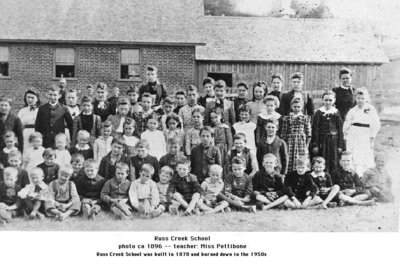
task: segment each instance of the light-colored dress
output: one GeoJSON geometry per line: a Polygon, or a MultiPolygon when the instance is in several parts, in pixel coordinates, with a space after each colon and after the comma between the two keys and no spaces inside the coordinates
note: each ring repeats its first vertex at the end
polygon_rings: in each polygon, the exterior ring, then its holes
{"type": "Polygon", "coordinates": [[[246,137],[246,147],[253,151],[253,152],[257,152],[256,151],[255,134],[256,124],[250,121],[249,122],[245,122],[241,121],[243,122],[238,122],[233,125],[233,127],[235,131],[236,134],[241,133],[243,133],[246,137]]]}
{"type": "Polygon", "coordinates": [[[31,146],[29,142],[29,137],[34,131],[35,133],[35,129],[34,127],[38,110],[38,106],[31,109],[30,105],[21,109],[18,113],[18,117],[19,117],[24,128],[23,131],[24,144],[23,147],[24,152],[31,146]]]}
{"type": "Polygon", "coordinates": [[[150,148],[148,152],[150,156],[155,156],[159,161],[161,157],[167,153],[166,148],[166,142],[165,137],[162,131],[158,130],[150,131],[151,130],[147,130],[141,134],[141,139],[144,139],[148,141],[150,148]]]}
{"type": "Polygon", "coordinates": [[[251,110],[250,121],[256,124],[257,124],[257,119],[259,114],[264,113],[262,114],[267,114],[267,111],[265,103],[264,104],[263,100],[257,100],[253,101],[249,101],[247,104],[251,110]]]}
{"type": "Polygon", "coordinates": [[[28,173],[29,175],[33,168],[34,168],[38,165],[44,162],[43,156],[42,155],[45,149],[44,147],[40,147],[36,149],[32,148],[34,147],[30,147],[24,151],[24,155],[23,160],[24,158],[24,168],[28,173]]]}
{"type": "Polygon", "coordinates": [[[93,147],[93,151],[94,159],[100,164],[101,161],[103,157],[105,157],[111,150],[111,143],[114,137],[110,136],[106,139],[103,138],[105,137],[100,137],[96,139],[93,147]]]}

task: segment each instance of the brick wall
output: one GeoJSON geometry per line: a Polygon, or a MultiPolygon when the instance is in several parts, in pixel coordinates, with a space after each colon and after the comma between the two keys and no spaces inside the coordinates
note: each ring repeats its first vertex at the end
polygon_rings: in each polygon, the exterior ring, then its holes
{"type": "MultiPolygon", "coordinates": [[[[120,67],[119,63],[120,59],[120,50],[122,46],[98,45],[61,45],[63,46],[48,44],[10,44],[9,67],[10,79],[0,79],[0,94],[6,94],[11,96],[15,99],[14,108],[17,109],[23,106],[23,94],[28,87],[32,86],[38,89],[42,92],[42,100],[46,100],[44,97],[46,86],[52,83],[58,83],[58,79],[54,79],[54,55],[56,47],[74,47],[76,56],[75,65],[76,80],[68,80],[68,86],[83,90],[85,89],[86,85],[98,82],[104,82],[111,86],[118,85],[123,91],[132,84],[141,85],[141,81],[133,82],[119,81],[120,67]]],[[[142,81],[145,81],[145,69],[147,65],[156,65],[159,69],[159,77],[170,93],[194,83],[195,77],[195,47],[144,46],[135,46],[131,48],[140,48],[141,74],[142,81]]],[[[129,46],[123,46],[123,48],[129,48],[129,46]]]]}

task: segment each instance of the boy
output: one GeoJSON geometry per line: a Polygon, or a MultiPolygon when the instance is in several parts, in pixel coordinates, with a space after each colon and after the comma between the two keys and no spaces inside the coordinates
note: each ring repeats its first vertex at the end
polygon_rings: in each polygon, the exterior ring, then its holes
{"type": "MultiPolygon", "coordinates": [[[[169,96],[165,98],[163,102],[163,106],[162,115],[160,120],[161,124],[161,127],[163,132],[167,130],[167,126],[166,121],[168,116],[172,115],[174,110],[175,105],[175,101],[171,96],[170,98],[169,96]]],[[[182,118],[180,121],[181,121],[182,124],[182,118]]]]}
{"type": "Polygon", "coordinates": [[[193,110],[199,108],[203,113],[205,109],[205,108],[197,103],[198,95],[198,91],[196,86],[192,85],[190,85],[187,90],[187,101],[188,103],[179,110],[179,116],[182,120],[183,125],[183,129],[185,130],[190,128],[193,127],[192,118],[192,114],[193,110]]]}
{"type": "Polygon", "coordinates": [[[205,179],[201,185],[202,191],[203,189],[204,194],[197,204],[200,210],[205,211],[205,213],[212,213],[223,212],[228,209],[229,203],[224,200],[219,202],[219,196],[224,189],[224,183],[222,179],[223,168],[219,165],[211,165],[209,173],[209,177],[205,179]]]}
{"type": "Polygon", "coordinates": [[[141,168],[140,173],[140,178],[132,182],[131,186],[129,190],[129,199],[131,203],[132,207],[138,211],[140,215],[145,217],[148,215],[151,217],[159,216],[162,212],[158,211],[159,200],[160,202],[158,189],[156,184],[151,178],[154,173],[154,169],[152,165],[148,164],[144,164],[141,168]]]}
{"type": "Polygon", "coordinates": [[[250,121],[251,111],[250,107],[246,105],[242,105],[239,109],[240,122],[234,123],[233,128],[236,134],[241,133],[245,135],[247,143],[246,142],[246,147],[253,151],[254,153],[256,152],[255,131],[257,127],[258,126],[254,123],[250,121]]]}
{"type": "Polygon", "coordinates": [[[176,171],[176,167],[181,158],[184,157],[183,152],[180,151],[180,141],[177,137],[173,137],[173,138],[168,139],[167,144],[168,150],[168,154],[165,155],[160,158],[159,165],[160,167],[168,166],[174,170],[175,171],[176,171]]]}
{"type": "Polygon", "coordinates": [[[288,198],[283,192],[283,177],[275,171],[275,168],[277,163],[277,159],[275,155],[268,153],[263,158],[263,162],[264,170],[258,171],[254,176],[252,180],[255,198],[260,209],[266,210],[282,205],[288,198]]]}
{"type": "Polygon", "coordinates": [[[67,80],[65,78],[61,78],[58,85],[59,91],[59,98],[58,100],[60,104],[66,105],[66,92],[67,80]]]}
{"type": "Polygon", "coordinates": [[[113,135],[122,135],[124,132],[123,127],[124,123],[127,118],[130,118],[130,112],[129,112],[131,107],[129,99],[126,97],[120,97],[117,102],[117,114],[114,115],[110,115],[107,119],[107,121],[109,121],[112,123],[114,132],[113,135]]]}
{"type": "Polygon", "coordinates": [[[129,166],[122,162],[121,162],[116,165],[115,177],[107,181],[101,191],[100,197],[103,202],[107,205],[113,215],[118,219],[126,219],[132,217],[131,211],[131,207],[129,206],[128,193],[132,182],[127,179],[129,172],[129,166]]]}
{"type": "Polygon", "coordinates": [[[145,164],[149,164],[154,168],[155,172],[153,179],[154,181],[158,182],[159,163],[156,157],[152,156],[148,154],[149,147],[149,143],[145,140],[142,139],[137,142],[135,147],[137,151],[137,155],[132,157],[131,160],[134,171],[135,176],[133,180],[132,181],[139,178],[140,176],[140,171],[143,165],[145,164]]]}
{"type": "Polygon", "coordinates": [[[163,166],[160,171],[160,172],[159,176],[160,180],[157,184],[157,187],[159,192],[160,204],[155,213],[157,216],[158,212],[162,212],[161,213],[168,209],[169,205],[167,193],[170,184],[171,178],[172,178],[174,174],[174,170],[168,166],[163,166]]]}
{"type": "Polygon", "coordinates": [[[99,83],[96,88],[96,99],[93,103],[93,113],[96,115],[100,116],[102,122],[106,121],[109,115],[111,115],[115,114],[115,109],[113,112],[113,109],[111,105],[107,100],[106,102],[107,94],[107,85],[104,83],[99,83]]]}
{"type": "Polygon", "coordinates": [[[168,200],[171,204],[169,210],[172,215],[179,215],[179,207],[183,207],[185,211],[184,215],[199,214],[199,210],[195,207],[201,196],[203,192],[199,183],[195,175],[189,173],[190,167],[190,162],[187,158],[183,158],[178,164],[177,169],[177,174],[174,174],[169,186],[167,193],[168,200]],[[171,203],[172,199],[176,200],[172,202],[171,203]]]}
{"type": "Polygon", "coordinates": [[[94,89],[93,85],[87,85],[86,88],[86,96],[89,96],[87,97],[93,98],[94,96],[94,89]]]}
{"type": "MultiPolygon", "coordinates": [[[[21,186],[21,188],[25,187],[26,185],[30,183],[30,181],[29,176],[27,171],[21,167],[22,159],[21,153],[17,150],[12,150],[8,155],[8,166],[16,168],[18,172],[17,175],[17,179],[16,183],[21,186]]],[[[0,174],[0,181],[4,180],[3,179],[0,174]]]]}
{"type": "Polygon", "coordinates": [[[43,178],[44,183],[48,184],[52,181],[56,179],[60,167],[59,165],[55,163],[56,156],[56,152],[53,148],[48,148],[43,152],[43,156],[44,162],[38,165],[37,167],[41,169],[44,175],[43,178]]]}
{"type": "Polygon", "coordinates": [[[78,179],[78,178],[84,174],[83,165],[83,164],[85,160],[83,156],[84,155],[78,154],[80,153],[76,153],[71,155],[71,159],[70,163],[73,169],[73,172],[71,176],[70,181],[75,183],[78,179]]]}
{"type": "Polygon", "coordinates": [[[4,179],[0,183],[0,224],[5,223],[9,223],[12,218],[23,214],[21,207],[21,203],[20,199],[16,194],[21,190],[21,186],[17,182],[17,178],[18,172],[16,168],[11,167],[7,167],[4,171],[4,179]]]}
{"type": "Polygon", "coordinates": [[[112,96],[107,99],[107,100],[110,104],[115,115],[116,112],[117,104],[119,96],[120,91],[119,87],[115,86],[114,86],[112,90],[112,96]]]}
{"type": "Polygon", "coordinates": [[[364,189],[363,193],[367,194],[371,197],[377,198],[377,201],[382,202],[393,202],[394,198],[391,192],[392,183],[392,179],[385,168],[387,160],[387,155],[383,153],[377,153],[375,156],[375,162],[376,166],[367,170],[364,174],[362,178],[363,186],[364,184],[364,189]]]}
{"type": "Polygon", "coordinates": [[[351,85],[352,81],[352,75],[351,71],[347,68],[343,67],[345,68],[340,69],[339,76],[339,77],[341,84],[339,87],[335,87],[331,90],[336,94],[336,98],[335,105],[339,112],[344,123],[347,114],[350,109],[356,104],[354,96],[355,88],[351,85]]]}
{"type": "Polygon", "coordinates": [[[83,155],[85,159],[93,158],[93,150],[89,144],[90,140],[90,133],[85,130],[79,130],[77,134],[77,144],[69,149],[70,154],[72,155],[76,153],[79,153],[83,155]]]}
{"type": "Polygon", "coordinates": [[[40,132],[43,136],[43,148],[53,147],[54,143],[55,136],[60,133],[65,133],[66,126],[69,130],[73,130],[73,120],[66,106],[59,103],[58,100],[60,96],[58,86],[52,84],[47,91],[47,95],[49,102],[39,107],[35,123],[35,131],[40,132]]]}
{"type": "Polygon", "coordinates": [[[138,96],[139,98],[138,91],[138,87],[134,86],[130,86],[128,90],[127,91],[127,95],[129,98],[131,106],[130,113],[132,116],[139,113],[139,112],[143,111],[142,107],[138,101],[138,96]]]}
{"type": "Polygon", "coordinates": [[[350,151],[346,151],[341,154],[340,163],[340,168],[333,170],[331,176],[333,184],[339,185],[340,189],[338,195],[339,201],[340,199],[339,206],[345,203],[357,205],[370,205],[375,202],[372,200],[367,200],[370,195],[361,193],[363,185],[358,175],[352,168],[352,155],[350,151]]]}
{"type": "Polygon", "coordinates": [[[175,94],[176,107],[175,108],[173,111],[174,113],[178,115],[181,108],[186,105],[187,101],[186,100],[186,93],[183,91],[177,91],[175,94]]]}
{"type": "Polygon", "coordinates": [[[234,99],[234,107],[236,118],[236,122],[240,121],[244,121],[239,117],[240,113],[239,108],[242,106],[246,105],[247,101],[248,103],[248,97],[247,99],[248,93],[248,87],[247,83],[243,82],[241,82],[237,84],[237,94],[238,94],[237,98],[234,99]]]}
{"type": "Polygon", "coordinates": [[[76,187],[74,183],[70,181],[73,171],[72,166],[65,166],[59,170],[57,180],[53,181],[49,184],[49,198],[46,204],[46,212],[55,216],[56,220],[61,221],[70,216],[79,214],[80,208],[80,201],[78,193],[76,187]]]}
{"type": "Polygon", "coordinates": [[[138,113],[133,115],[134,120],[136,121],[137,127],[137,132],[139,136],[146,130],[146,126],[148,119],[153,118],[151,117],[156,117],[156,113],[154,113],[152,109],[153,99],[149,93],[144,93],[142,96],[141,101],[142,111],[138,112],[138,113]]]}
{"type": "Polygon", "coordinates": [[[198,101],[199,104],[205,108],[207,104],[208,103],[215,100],[215,94],[214,89],[215,83],[214,79],[210,78],[211,77],[207,77],[203,79],[203,83],[202,84],[204,89],[206,93],[204,97],[200,97],[198,101]]]}
{"type": "Polygon", "coordinates": [[[31,183],[25,186],[22,190],[18,192],[18,196],[23,200],[26,211],[29,215],[30,220],[36,218],[40,219],[44,218],[45,206],[45,200],[47,199],[49,191],[48,192],[48,187],[43,180],[43,175],[44,177],[43,171],[39,168],[35,168],[30,172],[30,177],[31,183]]]}
{"type": "Polygon", "coordinates": [[[105,179],[97,174],[97,162],[93,159],[89,159],[84,162],[84,175],[77,179],[76,184],[77,190],[81,200],[81,206],[83,217],[86,219],[92,219],[101,212],[100,201],[100,194],[105,182],[105,179]]]}
{"type": "Polygon", "coordinates": [[[139,88],[139,101],[142,101],[143,95],[145,93],[149,93],[154,101],[154,105],[157,106],[161,105],[161,100],[166,98],[167,96],[167,92],[164,86],[159,82],[158,77],[158,71],[156,67],[154,66],[148,66],[146,69],[146,74],[147,84],[143,85],[139,88]]]}
{"type": "Polygon", "coordinates": [[[234,157],[238,157],[242,158],[245,162],[245,168],[246,166],[245,173],[247,174],[252,178],[256,173],[259,170],[257,160],[255,153],[245,146],[246,144],[246,136],[242,133],[237,133],[233,138],[234,149],[229,152],[227,157],[228,161],[228,172],[233,170],[231,170],[232,167],[231,162],[234,157]]]}
{"type": "Polygon", "coordinates": [[[211,125],[211,120],[210,115],[213,108],[219,107],[223,110],[224,114],[223,113],[224,122],[233,126],[233,125],[236,121],[236,117],[233,102],[225,98],[226,94],[226,85],[225,81],[221,80],[218,80],[214,88],[216,98],[215,101],[210,101],[212,102],[207,103],[205,111],[205,121],[206,125],[211,125]]]}
{"type": "MultiPolygon", "coordinates": [[[[66,92],[66,105],[69,112],[73,120],[74,118],[80,114],[80,108],[77,102],[78,99],[77,92],[73,87],[66,92]]],[[[72,132],[72,130],[69,131],[72,132]]]]}
{"type": "Polygon", "coordinates": [[[258,143],[257,148],[257,160],[259,164],[259,169],[261,170],[263,169],[262,162],[263,158],[267,153],[271,153],[277,157],[277,170],[280,174],[285,175],[288,169],[288,152],[287,145],[285,141],[276,136],[276,133],[278,129],[278,121],[275,119],[269,119],[265,121],[264,127],[266,130],[266,138],[258,143]]]}
{"type": "Polygon", "coordinates": [[[201,129],[200,133],[201,141],[200,145],[195,146],[191,151],[190,157],[191,163],[191,171],[196,177],[200,184],[202,183],[208,175],[209,169],[211,165],[215,164],[222,165],[222,160],[221,153],[218,147],[213,145],[214,131],[210,126],[206,126],[201,129]]]}

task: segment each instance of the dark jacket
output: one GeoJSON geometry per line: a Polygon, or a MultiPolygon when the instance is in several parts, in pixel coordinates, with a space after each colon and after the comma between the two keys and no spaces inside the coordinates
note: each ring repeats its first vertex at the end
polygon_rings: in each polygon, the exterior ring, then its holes
{"type": "MultiPolygon", "coordinates": [[[[93,114],[93,124],[92,128],[90,132],[90,142],[93,147],[95,139],[101,136],[101,123],[102,125],[101,118],[97,115],[93,114]]],[[[82,126],[81,115],[78,115],[73,121],[72,143],[74,146],[77,142],[77,133],[84,128],[82,126]]]]}
{"type": "Polygon", "coordinates": [[[288,169],[288,150],[286,142],[276,136],[273,142],[270,144],[267,143],[266,140],[260,141],[257,145],[257,160],[259,164],[259,170],[264,170],[264,167],[262,166],[263,158],[266,154],[270,153],[276,156],[277,158],[277,164],[281,174],[286,174],[288,169]]]}
{"type": "Polygon", "coordinates": [[[222,160],[221,153],[218,147],[211,145],[206,148],[201,144],[192,149],[190,157],[191,161],[191,173],[195,175],[201,184],[208,176],[210,166],[215,164],[222,165],[222,160]]]}
{"type": "Polygon", "coordinates": [[[3,136],[4,135],[6,131],[13,131],[15,134],[18,141],[18,148],[22,153],[23,145],[23,130],[21,121],[18,117],[11,113],[9,113],[5,121],[6,122],[4,122],[0,120],[0,149],[4,148],[5,144],[3,136]]]}
{"type": "MultiPolygon", "coordinates": [[[[282,94],[281,97],[280,102],[280,106],[278,111],[282,116],[286,116],[287,115],[291,112],[291,108],[290,104],[292,99],[294,98],[294,94],[295,94],[294,90],[282,94]]],[[[303,108],[303,112],[305,115],[312,116],[314,115],[314,107],[313,100],[310,94],[307,92],[302,91],[302,98],[304,102],[303,108]]]]}
{"type": "Polygon", "coordinates": [[[157,81],[154,83],[148,83],[144,85],[142,85],[139,89],[139,96],[138,101],[141,101],[143,93],[149,93],[153,95],[156,95],[156,98],[154,102],[154,105],[160,105],[162,98],[163,100],[166,96],[167,98],[167,92],[165,88],[162,84],[157,81]]]}

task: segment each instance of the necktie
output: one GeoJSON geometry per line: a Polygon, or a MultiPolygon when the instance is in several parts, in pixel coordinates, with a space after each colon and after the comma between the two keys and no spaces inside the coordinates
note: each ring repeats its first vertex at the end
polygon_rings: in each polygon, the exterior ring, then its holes
{"type": "Polygon", "coordinates": [[[36,185],[34,191],[35,193],[39,193],[41,191],[41,187],[38,185],[36,185]]]}

